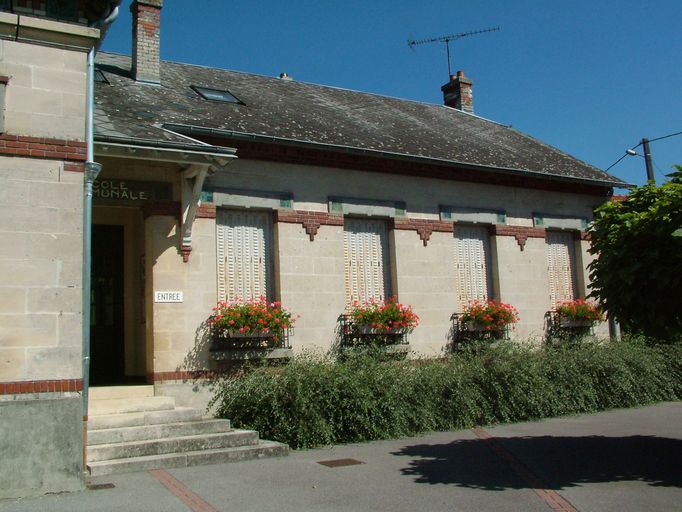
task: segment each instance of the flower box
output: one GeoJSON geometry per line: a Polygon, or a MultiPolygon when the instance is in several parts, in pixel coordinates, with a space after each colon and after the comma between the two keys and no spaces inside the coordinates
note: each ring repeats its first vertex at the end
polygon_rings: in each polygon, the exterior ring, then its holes
{"type": "Polygon", "coordinates": [[[231,302],[219,302],[208,321],[211,330],[212,342],[210,348],[211,358],[215,361],[270,359],[289,359],[293,355],[288,340],[292,334],[295,317],[278,302],[268,302],[264,296],[258,299],[244,300],[235,299],[231,302]]]}
{"type": "Polygon", "coordinates": [[[463,325],[465,329],[470,332],[497,332],[504,331],[506,327],[501,327],[485,325],[475,323],[471,322],[467,322],[463,325]]]}
{"type": "Polygon", "coordinates": [[[566,301],[558,304],[554,311],[560,328],[565,328],[591,327],[596,322],[603,320],[603,312],[601,307],[594,303],[581,299],[574,299],[576,300],[566,301]]]}
{"type": "Polygon", "coordinates": [[[228,331],[224,331],[217,334],[217,338],[236,339],[245,339],[249,338],[258,339],[262,338],[263,339],[273,338],[276,334],[270,331],[256,330],[248,332],[240,332],[233,330],[228,331]]]}
{"type": "Polygon", "coordinates": [[[368,325],[357,325],[356,327],[359,334],[364,335],[375,335],[379,336],[386,335],[402,335],[407,333],[407,328],[397,328],[381,329],[372,327],[368,325]]]}
{"type": "Polygon", "coordinates": [[[508,326],[512,325],[518,321],[519,317],[517,310],[513,306],[499,301],[491,300],[484,301],[474,300],[469,303],[464,309],[463,313],[456,315],[463,329],[470,332],[502,332],[506,330],[508,326]]]}
{"type": "Polygon", "coordinates": [[[561,328],[565,328],[569,329],[574,328],[591,328],[594,322],[595,321],[587,319],[579,319],[559,316],[559,324],[561,328]]]}

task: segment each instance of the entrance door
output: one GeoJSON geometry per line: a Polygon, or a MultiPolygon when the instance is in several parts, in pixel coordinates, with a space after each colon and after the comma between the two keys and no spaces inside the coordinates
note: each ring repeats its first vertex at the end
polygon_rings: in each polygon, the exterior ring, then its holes
{"type": "Polygon", "coordinates": [[[91,305],[91,342],[90,385],[116,384],[124,381],[124,342],[123,265],[124,227],[115,225],[92,225],[91,305]]]}

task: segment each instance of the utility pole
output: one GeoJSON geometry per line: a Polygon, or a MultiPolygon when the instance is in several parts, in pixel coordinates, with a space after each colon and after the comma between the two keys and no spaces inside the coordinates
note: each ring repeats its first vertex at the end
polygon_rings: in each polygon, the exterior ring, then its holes
{"type": "Polygon", "coordinates": [[[649,145],[649,141],[647,138],[643,138],[641,142],[643,147],[647,176],[647,180],[655,184],[655,179],[652,162],[651,154],[649,145]]]}

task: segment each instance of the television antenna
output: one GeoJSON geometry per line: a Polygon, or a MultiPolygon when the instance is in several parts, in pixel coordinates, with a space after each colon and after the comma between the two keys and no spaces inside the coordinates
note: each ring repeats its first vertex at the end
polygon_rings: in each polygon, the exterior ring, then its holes
{"type": "Polygon", "coordinates": [[[414,46],[423,44],[441,42],[445,43],[447,52],[448,66],[448,76],[452,75],[451,57],[449,45],[450,42],[469,36],[490,32],[499,31],[500,27],[496,27],[472,31],[455,34],[420,40],[408,39],[407,43],[410,48],[414,50],[414,46]]]}

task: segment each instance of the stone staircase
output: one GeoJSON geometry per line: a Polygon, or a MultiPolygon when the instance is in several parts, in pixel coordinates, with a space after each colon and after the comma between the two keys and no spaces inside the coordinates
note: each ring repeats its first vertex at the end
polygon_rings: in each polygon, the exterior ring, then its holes
{"type": "Polygon", "coordinates": [[[256,431],[232,429],[229,420],[206,418],[199,409],[176,407],[173,397],[154,396],[153,386],[90,387],[88,433],[87,467],[90,475],[96,476],[127,472],[228,462],[288,454],[288,447],[280,443],[260,440],[256,431]]]}

